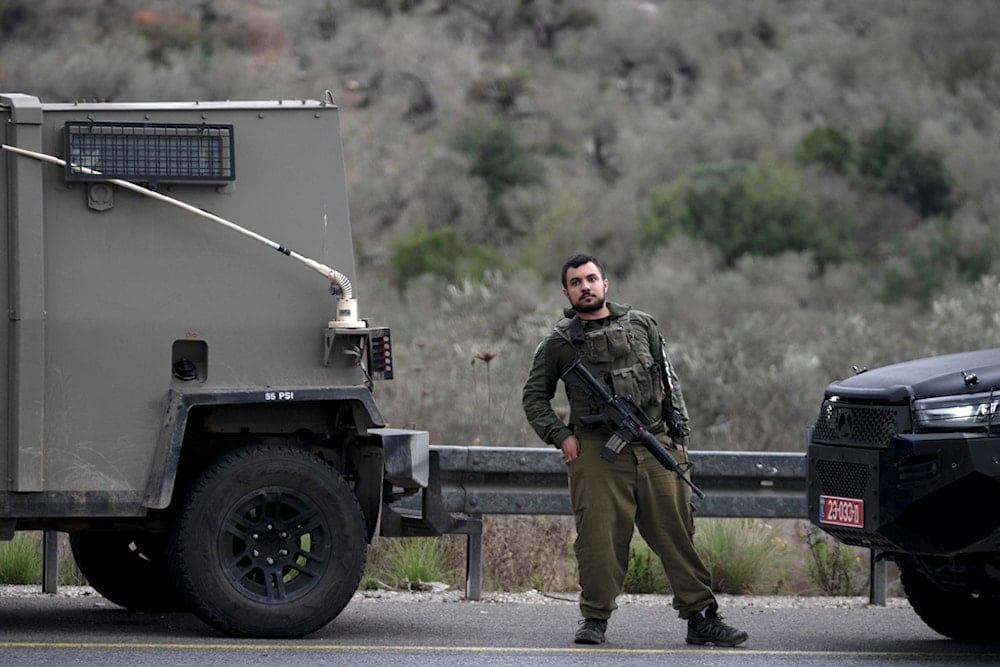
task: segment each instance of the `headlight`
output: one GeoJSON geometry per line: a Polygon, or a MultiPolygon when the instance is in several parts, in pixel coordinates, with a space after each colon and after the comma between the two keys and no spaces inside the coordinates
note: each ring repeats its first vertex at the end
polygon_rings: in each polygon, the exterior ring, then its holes
{"type": "Polygon", "coordinates": [[[1000,416],[997,412],[1000,395],[995,392],[921,399],[914,402],[914,417],[920,430],[981,430],[995,423],[1000,427],[1000,416]]]}

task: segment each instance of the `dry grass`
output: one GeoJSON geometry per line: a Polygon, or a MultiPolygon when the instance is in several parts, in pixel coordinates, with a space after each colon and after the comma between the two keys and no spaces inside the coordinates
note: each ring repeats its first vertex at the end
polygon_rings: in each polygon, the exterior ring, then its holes
{"type": "MultiPolygon", "coordinates": [[[[698,519],[696,545],[712,572],[717,593],[810,596],[831,594],[810,572],[809,562],[814,557],[807,538],[812,526],[803,520],[698,519]]],[[[485,516],[483,540],[483,591],[519,592],[533,589],[548,592],[574,592],[578,590],[576,565],[572,547],[575,534],[571,516],[485,516]]],[[[636,535],[625,592],[669,594],[669,586],[660,563],[636,535]]],[[[382,539],[370,551],[368,575],[373,585],[396,587],[410,585],[393,561],[397,550],[396,540],[382,539]]],[[[465,587],[466,536],[452,535],[439,538],[440,567],[445,583],[458,590],[465,587]]],[[[853,584],[852,594],[865,593],[868,574],[868,550],[842,546],[845,557],[840,563],[853,584]]],[[[901,595],[897,569],[891,564],[888,573],[889,595],[901,595]]]]}

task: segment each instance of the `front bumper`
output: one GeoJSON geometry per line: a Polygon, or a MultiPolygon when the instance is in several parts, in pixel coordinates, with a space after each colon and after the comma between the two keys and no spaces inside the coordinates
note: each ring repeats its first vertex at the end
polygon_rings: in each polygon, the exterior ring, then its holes
{"type": "Polygon", "coordinates": [[[810,521],[844,543],[891,552],[936,555],[996,551],[1000,548],[1000,438],[961,433],[893,435],[885,446],[867,447],[815,442],[815,433],[810,429],[807,457],[807,498],[810,521]],[[844,504],[845,512],[830,513],[830,502],[844,504]]]}
{"type": "Polygon", "coordinates": [[[429,465],[430,449],[428,432],[405,429],[385,428],[369,429],[369,434],[377,436],[381,439],[384,453],[384,477],[387,482],[406,489],[417,489],[427,487],[429,480],[429,465]]]}

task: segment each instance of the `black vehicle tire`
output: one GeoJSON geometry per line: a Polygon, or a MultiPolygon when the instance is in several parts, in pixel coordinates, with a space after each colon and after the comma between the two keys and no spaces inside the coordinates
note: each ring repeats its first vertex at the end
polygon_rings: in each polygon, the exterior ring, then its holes
{"type": "Polygon", "coordinates": [[[69,539],[72,552],[78,568],[93,588],[109,601],[133,611],[152,612],[180,611],[186,608],[167,576],[165,535],[131,531],[84,531],[71,533],[69,539]]]}
{"type": "Polygon", "coordinates": [[[349,486],[329,463],[305,450],[289,446],[256,445],[231,452],[205,470],[189,488],[174,522],[170,544],[172,576],[191,608],[206,623],[230,636],[289,638],[302,637],[326,625],[345,607],[357,589],[364,567],[367,548],[366,533],[360,507],[349,486]]]}
{"type": "Polygon", "coordinates": [[[933,630],[956,641],[970,643],[998,644],[1000,639],[996,632],[996,620],[1000,615],[1000,598],[993,596],[979,596],[943,590],[930,579],[912,567],[901,567],[901,582],[909,602],[919,617],[933,630]]]}

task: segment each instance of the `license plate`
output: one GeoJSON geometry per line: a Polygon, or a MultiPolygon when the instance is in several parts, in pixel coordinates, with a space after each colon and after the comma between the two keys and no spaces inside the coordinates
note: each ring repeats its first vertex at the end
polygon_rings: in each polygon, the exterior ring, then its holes
{"type": "Polygon", "coordinates": [[[859,499],[827,496],[820,496],[819,501],[820,514],[819,519],[820,523],[858,528],[864,528],[864,501],[859,499]]]}

